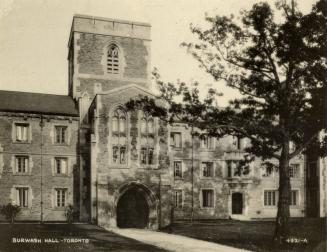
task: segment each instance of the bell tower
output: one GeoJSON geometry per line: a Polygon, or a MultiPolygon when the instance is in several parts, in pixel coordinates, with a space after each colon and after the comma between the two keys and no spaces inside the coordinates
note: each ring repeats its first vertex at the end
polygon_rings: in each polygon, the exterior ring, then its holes
{"type": "Polygon", "coordinates": [[[125,85],[132,84],[137,84],[143,87],[148,88],[150,84],[150,76],[151,72],[150,59],[151,26],[147,23],[135,22],[96,17],[81,15],[75,15],[73,19],[71,31],[68,45],[69,49],[68,59],[69,63],[69,93],[75,100],[87,94],[91,100],[97,92],[105,91],[125,85]]]}

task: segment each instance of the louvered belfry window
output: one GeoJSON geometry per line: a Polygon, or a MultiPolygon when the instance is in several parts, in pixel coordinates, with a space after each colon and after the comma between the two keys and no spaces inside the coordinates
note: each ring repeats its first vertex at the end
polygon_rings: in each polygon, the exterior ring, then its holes
{"type": "Polygon", "coordinates": [[[119,72],[119,63],[120,65],[119,58],[119,50],[117,46],[113,44],[109,46],[107,56],[107,73],[114,74],[118,74],[119,72]]]}

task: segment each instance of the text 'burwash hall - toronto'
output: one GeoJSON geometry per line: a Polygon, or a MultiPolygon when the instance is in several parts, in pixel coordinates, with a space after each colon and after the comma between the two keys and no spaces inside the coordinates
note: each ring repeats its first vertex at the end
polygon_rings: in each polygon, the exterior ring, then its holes
{"type": "MultiPolygon", "coordinates": [[[[130,99],[140,95],[154,97],[150,90],[151,82],[151,24],[78,15],[74,15],[68,45],[68,63],[69,67],[68,96],[8,91],[0,91],[0,205],[11,203],[21,206],[17,221],[65,221],[65,209],[72,204],[79,212],[79,221],[95,223],[101,226],[114,227],[160,228],[170,224],[172,213],[175,219],[225,219],[229,218],[242,220],[275,218],[277,210],[279,177],[277,172],[267,173],[259,157],[251,164],[250,173],[246,175],[235,173],[245,153],[243,148],[252,143],[247,139],[228,136],[218,139],[208,136],[191,138],[191,126],[176,122],[170,125],[141,111],[126,110],[124,106],[130,99]]],[[[291,160],[290,169],[291,185],[290,212],[292,217],[326,217],[326,159],[320,159],[314,153],[310,156],[300,155],[291,160]]]]}

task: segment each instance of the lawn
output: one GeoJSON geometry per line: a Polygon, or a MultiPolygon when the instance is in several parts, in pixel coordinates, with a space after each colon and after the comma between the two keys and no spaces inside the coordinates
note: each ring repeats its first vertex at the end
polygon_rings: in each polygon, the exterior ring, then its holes
{"type": "MultiPolygon", "coordinates": [[[[172,230],[166,230],[166,232],[170,232],[181,235],[217,243],[245,249],[253,251],[281,251],[281,249],[273,246],[272,241],[272,237],[274,230],[274,221],[246,221],[218,220],[220,221],[196,222],[191,223],[181,222],[177,222],[172,226],[172,230]]],[[[326,241],[327,237],[326,230],[326,219],[297,219],[291,221],[291,236],[303,241],[297,244],[295,239],[289,245],[285,251],[317,251],[326,252],[326,241]],[[303,242],[304,238],[307,240],[307,243],[303,242]]]]}
{"type": "Polygon", "coordinates": [[[105,230],[93,225],[75,225],[69,226],[65,224],[15,224],[12,226],[8,224],[0,224],[0,251],[31,251],[35,252],[40,251],[44,252],[55,251],[150,251],[159,252],[166,251],[156,247],[139,242],[132,239],[126,238],[105,230]],[[41,240],[41,243],[14,243],[13,237],[17,241],[21,238],[35,238],[41,240]]]}

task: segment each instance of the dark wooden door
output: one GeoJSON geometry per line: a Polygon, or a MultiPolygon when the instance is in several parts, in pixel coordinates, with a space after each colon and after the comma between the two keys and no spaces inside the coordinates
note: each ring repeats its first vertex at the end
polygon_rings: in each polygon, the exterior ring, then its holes
{"type": "Polygon", "coordinates": [[[147,227],[148,223],[149,215],[149,208],[145,198],[142,193],[136,189],[131,189],[124,193],[119,200],[117,207],[117,226],[121,228],[143,228],[147,227]]]}
{"type": "Polygon", "coordinates": [[[242,193],[233,193],[232,196],[232,214],[242,214],[243,208],[243,197],[242,193]]]}

